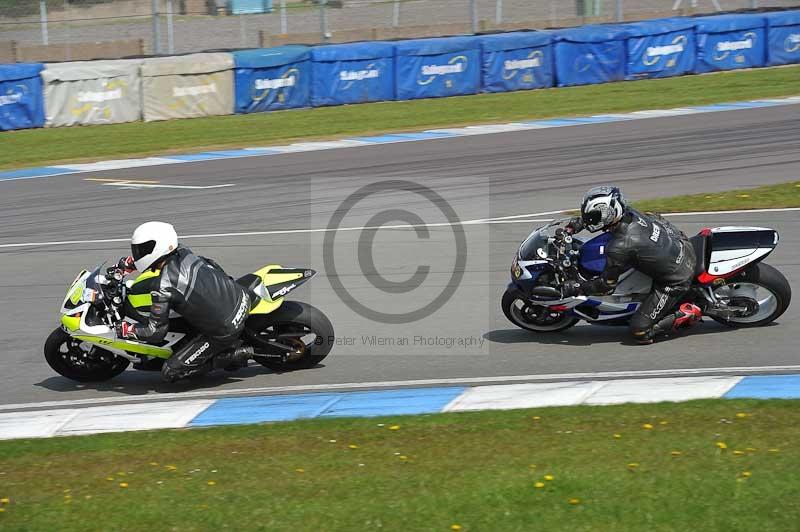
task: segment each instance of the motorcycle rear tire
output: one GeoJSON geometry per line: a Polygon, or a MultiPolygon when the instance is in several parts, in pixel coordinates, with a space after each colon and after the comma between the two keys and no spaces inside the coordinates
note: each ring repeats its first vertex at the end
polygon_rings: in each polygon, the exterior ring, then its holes
{"type": "Polygon", "coordinates": [[[759,320],[746,322],[733,319],[727,319],[711,316],[711,318],[720,323],[735,328],[749,328],[765,326],[779,318],[787,309],[791,301],[791,286],[783,274],[775,268],[763,262],[759,262],[747,268],[743,276],[734,278],[727,284],[734,285],[740,282],[758,285],[771,292],[777,301],[776,307],[770,314],[759,320]]]}
{"type": "Polygon", "coordinates": [[[257,333],[272,327],[282,327],[288,330],[301,327],[308,329],[314,333],[315,341],[303,349],[308,351],[299,359],[283,361],[275,358],[260,356],[254,356],[255,361],[274,371],[282,372],[306,369],[316,366],[329,354],[334,344],[334,329],[328,317],[321,311],[310,304],[294,301],[285,301],[279,309],[268,315],[251,317],[247,323],[247,328],[257,333]]]}

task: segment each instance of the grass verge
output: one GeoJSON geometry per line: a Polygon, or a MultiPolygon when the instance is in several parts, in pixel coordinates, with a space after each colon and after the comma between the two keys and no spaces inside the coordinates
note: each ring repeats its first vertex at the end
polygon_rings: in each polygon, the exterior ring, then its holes
{"type": "Polygon", "coordinates": [[[677,531],[794,530],[800,521],[800,490],[798,433],[800,405],[797,401],[711,400],[678,404],[630,405],[464,413],[382,419],[310,420],[278,424],[0,442],[0,530],[217,530],[225,527],[240,530],[462,530],[677,531]]]}
{"type": "Polygon", "coordinates": [[[0,169],[80,161],[192,151],[214,148],[276,144],[301,139],[312,139],[384,132],[416,130],[423,128],[563,116],[573,116],[703,104],[800,94],[800,66],[794,66],[655,80],[647,80],[581,87],[398,102],[393,102],[162,122],[15,131],[0,134],[0,169]]]}
{"type": "Polygon", "coordinates": [[[800,207],[800,181],[779,184],[760,186],[755,188],[727,191],[720,193],[696,194],[670,197],[634,202],[634,207],[642,211],[661,212],[689,212],[773,208],[792,208],[800,207]]]}

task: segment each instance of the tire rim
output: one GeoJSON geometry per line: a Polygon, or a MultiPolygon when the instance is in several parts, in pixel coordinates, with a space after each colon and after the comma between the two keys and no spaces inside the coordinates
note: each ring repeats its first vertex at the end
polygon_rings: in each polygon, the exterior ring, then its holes
{"type": "Polygon", "coordinates": [[[722,302],[727,303],[732,300],[739,299],[745,299],[753,301],[758,304],[758,308],[754,313],[747,316],[741,316],[731,317],[728,321],[739,323],[753,323],[761,321],[772,315],[779,308],[779,301],[777,295],[765,286],[752,283],[742,282],[724,285],[714,290],[715,296],[722,302]]]}
{"type": "Polygon", "coordinates": [[[113,364],[114,360],[105,360],[104,354],[106,352],[97,348],[91,344],[71,338],[60,344],[58,350],[64,363],[70,367],[76,370],[87,374],[113,364]]]}
{"type": "Polygon", "coordinates": [[[546,331],[558,329],[563,325],[565,318],[564,313],[554,313],[547,311],[546,307],[539,305],[532,305],[521,299],[517,298],[510,304],[510,312],[515,323],[524,328],[540,331],[546,331]],[[542,313],[548,314],[545,318],[536,317],[536,321],[531,321],[529,309],[537,308],[542,308],[542,313]]]}

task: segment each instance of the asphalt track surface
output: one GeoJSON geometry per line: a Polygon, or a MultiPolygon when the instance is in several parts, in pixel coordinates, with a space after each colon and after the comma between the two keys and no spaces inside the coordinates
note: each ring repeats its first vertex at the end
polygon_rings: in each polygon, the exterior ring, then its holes
{"type": "MultiPolygon", "coordinates": [[[[536,335],[515,329],[503,316],[498,303],[508,279],[510,260],[521,239],[551,215],[498,219],[574,207],[587,186],[616,182],[631,199],[716,191],[796,180],[800,175],[799,105],[383,145],[0,182],[0,306],[0,405],[140,395],[193,390],[211,394],[246,388],[340,383],[697,368],[796,365],[800,362],[797,302],[775,325],[761,329],[731,330],[708,321],[682,337],[644,347],[629,345],[624,329],[580,324],[563,334],[536,335]],[[81,268],[127,254],[125,242],[83,242],[126,238],[137,224],[153,218],[173,222],[181,235],[240,234],[189,238],[184,241],[198,253],[214,257],[233,275],[244,274],[268,263],[315,268],[320,274],[293,294],[327,312],[335,326],[339,344],[321,366],[303,372],[276,374],[255,365],[234,374],[217,373],[196,381],[164,386],[156,373],[129,371],[108,383],[80,385],[54,374],[42,357],[42,343],[58,322],[58,311],[67,285],[81,268]],[[411,323],[390,323],[354,312],[332,286],[337,280],[354,300],[380,313],[413,313],[411,323]],[[168,185],[235,185],[212,190],[130,189],[89,179],[157,181],[168,185]],[[343,200],[366,184],[382,188],[343,214],[343,200]],[[448,288],[452,291],[443,305],[424,317],[417,312],[448,288]],[[403,223],[430,224],[423,227],[367,230],[358,227],[403,223]],[[75,240],[74,244],[1,247],[8,244],[75,240]],[[411,181],[413,192],[390,190],[392,180],[411,181]],[[337,212],[346,231],[324,232],[337,212]],[[449,226],[445,201],[459,221],[479,221],[449,226]],[[415,272],[424,281],[414,291],[404,291],[415,272]],[[432,203],[421,192],[428,190],[438,195],[432,203]]],[[[783,271],[796,291],[800,290],[800,216],[799,212],[691,215],[673,220],[688,233],[705,226],[748,225],[775,227],[783,238],[768,262],[783,271]]]]}

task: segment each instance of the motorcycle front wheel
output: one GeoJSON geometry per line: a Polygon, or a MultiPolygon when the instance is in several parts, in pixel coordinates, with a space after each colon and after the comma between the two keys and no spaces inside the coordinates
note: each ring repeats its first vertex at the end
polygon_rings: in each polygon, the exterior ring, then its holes
{"type": "Polygon", "coordinates": [[[320,363],[330,352],[334,343],[334,330],[330,321],[324,313],[310,304],[294,301],[286,301],[275,311],[265,316],[253,316],[247,320],[247,330],[256,337],[253,342],[256,353],[255,360],[262,365],[274,371],[290,371],[310,368],[320,363]],[[285,359],[258,355],[260,341],[277,342],[291,349],[285,359]]]}
{"type": "Polygon", "coordinates": [[[61,375],[72,380],[80,382],[100,382],[108,380],[122,373],[130,364],[129,360],[115,355],[108,351],[73,338],[59,327],[53,331],[46,340],[44,347],[45,358],[51,368],[61,375]]]}
{"type": "Polygon", "coordinates": [[[535,305],[507,289],[502,298],[501,305],[504,314],[509,321],[523,329],[539,333],[549,333],[563,331],[577,324],[580,319],[561,313],[555,313],[548,310],[545,306],[535,305]]]}

